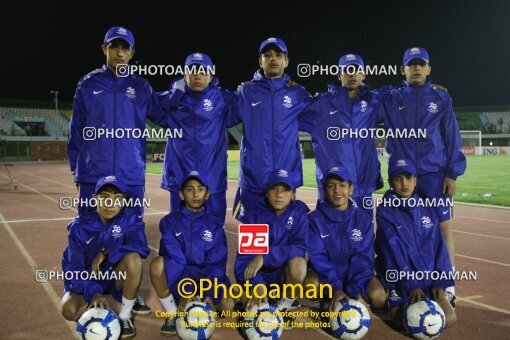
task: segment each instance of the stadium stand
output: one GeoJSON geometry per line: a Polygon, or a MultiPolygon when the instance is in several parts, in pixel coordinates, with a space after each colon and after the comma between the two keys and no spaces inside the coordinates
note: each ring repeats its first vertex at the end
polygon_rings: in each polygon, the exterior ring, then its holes
{"type": "Polygon", "coordinates": [[[15,132],[12,128],[7,130],[11,136],[13,131],[15,135],[36,135],[67,136],[68,126],[69,122],[62,115],[56,115],[54,110],[48,109],[27,108],[7,107],[0,107],[0,115],[3,119],[2,120],[8,123],[10,122],[15,128],[15,132]],[[34,126],[41,126],[47,133],[42,132],[40,133],[35,133],[30,130],[33,125],[29,123],[35,123],[34,126]]]}
{"type": "Polygon", "coordinates": [[[459,126],[461,130],[479,130],[486,134],[510,134],[510,109],[506,108],[503,109],[499,108],[468,108],[465,110],[460,109],[456,111],[456,115],[459,126]]]}
{"type": "Polygon", "coordinates": [[[486,118],[486,122],[487,122],[484,126],[483,132],[492,133],[501,133],[508,134],[510,130],[510,112],[484,112],[483,114],[486,118]]]}

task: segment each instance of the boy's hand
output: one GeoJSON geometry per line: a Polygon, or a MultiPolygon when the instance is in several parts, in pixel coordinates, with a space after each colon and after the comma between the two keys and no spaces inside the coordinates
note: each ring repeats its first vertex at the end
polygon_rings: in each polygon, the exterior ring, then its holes
{"type": "Polygon", "coordinates": [[[184,312],[186,306],[188,302],[189,302],[193,299],[191,298],[181,298],[178,307],[178,311],[183,312],[184,312]]]}
{"type": "Polygon", "coordinates": [[[369,312],[371,312],[371,308],[370,307],[363,297],[362,297],[360,293],[359,295],[356,296],[355,299],[356,300],[361,303],[366,307],[369,312]]]}
{"type": "Polygon", "coordinates": [[[286,83],[286,87],[291,87],[296,85],[296,82],[292,80],[290,80],[286,83]]]}
{"type": "Polygon", "coordinates": [[[249,264],[245,270],[244,275],[245,280],[248,280],[256,276],[258,272],[263,265],[263,256],[259,254],[254,257],[249,264]]]}
{"type": "Polygon", "coordinates": [[[249,83],[249,81],[245,82],[240,82],[242,83],[238,85],[237,90],[238,91],[240,91],[243,86],[247,83],[249,83]]]}
{"type": "Polygon", "coordinates": [[[445,196],[451,197],[455,195],[456,191],[456,181],[447,177],[445,177],[443,183],[442,191],[445,196]]]}
{"type": "Polygon", "coordinates": [[[446,92],[448,92],[447,88],[441,85],[436,84],[432,84],[432,86],[440,89],[446,92]]]}
{"type": "Polygon", "coordinates": [[[330,304],[329,308],[329,312],[333,313],[334,312],[337,310],[338,304],[341,300],[350,298],[349,297],[349,296],[342,291],[336,291],[334,294],[332,301],[330,304]]]}
{"type": "Polygon", "coordinates": [[[214,305],[213,300],[208,296],[206,297],[205,297],[203,301],[213,309],[213,311],[216,311],[216,309],[214,305]]]}
{"type": "Polygon", "coordinates": [[[424,293],[421,289],[417,288],[411,292],[409,299],[409,303],[414,303],[426,298],[426,297],[424,293]]]}
{"type": "Polygon", "coordinates": [[[97,274],[99,272],[100,268],[100,266],[106,258],[103,254],[102,252],[99,252],[94,259],[92,265],[92,271],[97,274]]]}
{"type": "Polygon", "coordinates": [[[264,299],[262,298],[256,298],[254,295],[252,298],[247,301],[245,309],[248,311],[251,308],[255,306],[260,306],[264,299]]]}
{"type": "Polygon", "coordinates": [[[90,306],[92,306],[95,308],[100,308],[109,309],[109,304],[107,300],[106,296],[103,295],[98,293],[98,294],[95,295],[91,301],[90,306]]]}
{"type": "MultiPolygon", "coordinates": [[[[259,307],[261,303],[265,301],[265,298],[257,298],[255,295],[254,290],[252,293],[252,298],[249,299],[246,304],[245,309],[246,310],[248,311],[251,308],[255,306],[259,307]]],[[[257,296],[263,296],[264,292],[264,289],[260,286],[258,287],[257,288],[257,296]]]]}
{"type": "Polygon", "coordinates": [[[431,294],[434,301],[438,301],[441,299],[445,298],[445,293],[443,289],[441,288],[432,288],[431,290],[431,294]]]}
{"type": "Polygon", "coordinates": [[[184,79],[185,78],[181,79],[180,80],[173,83],[172,86],[173,89],[176,89],[182,92],[185,92],[185,89],[186,83],[184,79]]]}

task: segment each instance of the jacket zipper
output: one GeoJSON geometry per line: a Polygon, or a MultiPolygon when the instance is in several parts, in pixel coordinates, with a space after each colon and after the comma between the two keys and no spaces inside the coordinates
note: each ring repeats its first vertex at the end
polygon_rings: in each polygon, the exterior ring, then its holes
{"type": "MultiPolygon", "coordinates": [[[[356,154],[354,146],[355,141],[354,141],[352,142],[351,143],[351,147],[353,152],[353,156],[355,164],[355,168],[356,177],[355,175],[356,182],[355,191],[356,189],[360,195],[359,188],[358,177],[358,166],[356,154]]],[[[354,105],[355,103],[353,99],[350,106],[350,126],[352,130],[353,128],[353,117],[352,119],[354,105]]],[[[347,100],[351,101],[350,98],[347,100]]]]}
{"type": "Polygon", "coordinates": [[[276,136],[275,125],[274,106],[274,95],[272,90],[270,87],[271,95],[271,104],[272,124],[273,131],[272,146],[272,159],[273,163],[272,166],[274,170],[275,168],[275,142],[276,136]]]}
{"type": "MultiPolygon", "coordinates": [[[[117,80],[115,77],[114,82],[114,132],[115,134],[116,124],[116,104],[117,84],[117,80]]],[[[113,175],[117,175],[116,170],[116,140],[117,139],[113,138],[113,175]]]]}
{"type": "Polygon", "coordinates": [[[195,165],[194,163],[195,169],[192,169],[198,171],[198,160],[196,148],[196,133],[197,135],[196,128],[196,112],[194,108],[192,109],[193,121],[193,150],[195,165]]]}
{"type": "MultiPolygon", "coordinates": [[[[416,133],[417,130],[418,110],[419,107],[418,102],[419,96],[418,94],[419,90],[417,87],[416,91],[415,110],[414,123],[414,127],[416,133]]],[[[413,161],[416,168],[418,169],[417,158],[417,142],[416,138],[413,138],[414,146],[414,159],[413,161]]]]}

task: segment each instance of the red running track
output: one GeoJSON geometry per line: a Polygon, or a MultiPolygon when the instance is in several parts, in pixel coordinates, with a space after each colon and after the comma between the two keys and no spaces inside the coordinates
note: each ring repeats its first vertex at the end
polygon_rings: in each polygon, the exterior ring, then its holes
{"type": "MultiPolygon", "coordinates": [[[[17,163],[10,169],[18,184],[18,190],[6,191],[7,176],[0,174],[0,261],[2,268],[0,274],[0,287],[2,306],[0,310],[0,339],[73,339],[74,324],[65,321],[58,312],[58,307],[64,282],[54,280],[44,283],[36,283],[35,270],[61,270],[61,254],[67,243],[66,224],[76,215],[76,211],[59,209],[59,198],[66,196],[75,197],[77,193],[67,163],[17,163]]],[[[458,324],[443,334],[443,339],[508,339],[510,332],[510,303],[508,291],[510,276],[510,209],[487,207],[475,205],[457,205],[453,225],[456,248],[456,266],[459,271],[476,271],[476,281],[458,281],[456,289],[458,297],[457,312],[458,324]]],[[[149,259],[144,261],[144,275],[140,293],[154,310],[161,308],[149,280],[148,264],[159,246],[159,221],[168,211],[169,194],[159,187],[161,176],[149,174],[146,179],[146,195],[151,204],[144,217],[148,242],[153,250],[149,259]]],[[[233,267],[237,246],[237,222],[230,216],[237,183],[230,180],[228,192],[228,212],[226,227],[229,250],[228,275],[233,278],[233,267]]],[[[400,339],[407,338],[391,328],[385,315],[372,315],[372,325],[365,339],[400,339]]],[[[136,317],[137,339],[154,339],[163,338],[158,331],[164,320],[153,315],[136,317]]],[[[283,339],[325,339],[332,338],[320,329],[295,329],[283,333],[283,339]]],[[[305,201],[313,210],[316,200],[316,190],[300,188],[297,193],[298,199],[305,201]]],[[[235,329],[217,329],[212,339],[242,339],[235,329]]]]}

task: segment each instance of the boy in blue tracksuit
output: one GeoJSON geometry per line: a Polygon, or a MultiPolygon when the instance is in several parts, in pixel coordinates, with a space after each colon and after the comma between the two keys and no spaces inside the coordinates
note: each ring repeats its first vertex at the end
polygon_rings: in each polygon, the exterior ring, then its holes
{"type": "MultiPolygon", "coordinates": [[[[308,236],[308,221],[307,214],[309,210],[305,203],[295,199],[295,183],[301,174],[295,174],[285,169],[280,169],[273,172],[268,179],[265,198],[265,205],[261,208],[251,211],[242,219],[242,223],[253,224],[269,224],[269,253],[264,255],[238,254],[236,258],[234,272],[238,283],[243,284],[247,281],[254,285],[261,284],[265,285],[286,283],[297,284],[302,284],[306,274],[306,262],[304,258],[307,250],[308,236]]],[[[287,298],[281,298],[276,306],[280,311],[290,310],[296,296],[292,296],[293,292],[287,291],[287,298]]],[[[260,304],[261,300],[254,297],[246,302],[246,310],[249,310],[252,306],[260,304]]]]}
{"type": "MultiPolygon", "coordinates": [[[[414,47],[405,51],[401,71],[406,78],[402,86],[393,88],[381,98],[380,114],[384,119],[385,129],[426,129],[426,138],[387,138],[386,149],[390,155],[394,153],[413,162],[417,171],[417,192],[422,196],[444,200],[455,195],[456,187],[456,179],[466,171],[466,158],[460,151],[461,143],[461,137],[458,125],[453,110],[452,100],[447,92],[431,85],[429,77],[431,72],[428,53],[424,48],[414,47]]],[[[441,229],[447,245],[452,265],[454,265],[454,245],[450,220],[453,216],[450,208],[438,207],[438,215],[441,229]]],[[[454,292],[453,287],[446,291],[453,296],[454,292]]]]}
{"type": "Polygon", "coordinates": [[[181,200],[179,196],[180,184],[191,170],[196,169],[203,177],[209,188],[210,198],[205,202],[206,209],[224,223],[226,212],[227,169],[227,132],[228,120],[236,106],[236,95],[232,92],[219,87],[217,78],[210,74],[202,73],[213,67],[212,60],[204,53],[192,53],[186,58],[185,67],[191,70],[195,67],[195,73],[185,75],[184,79],[174,83],[183,85],[184,92],[179,90],[176,86],[170,91],[166,91],[159,94],[160,102],[165,115],[164,120],[159,125],[176,129],[183,129],[183,139],[168,139],[166,145],[162,187],[170,192],[170,205],[171,211],[178,211],[181,205],[181,200]]]}
{"type": "Polygon", "coordinates": [[[243,85],[239,91],[239,105],[237,115],[232,122],[237,123],[243,122],[243,138],[241,148],[239,179],[239,186],[234,205],[233,214],[235,218],[239,219],[251,210],[259,209],[264,206],[264,190],[267,186],[269,177],[276,169],[285,168],[298,175],[292,185],[295,189],[303,184],[302,173],[302,165],[298,132],[298,117],[311,97],[309,93],[301,86],[290,86],[290,77],[284,73],[289,61],[287,48],[284,42],[278,38],[269,38],[262,42],[259,49],[259,64],[261,69],[256,72],[253,80],[243,85]]]}
{"type": "MultiPolygon", "coordinates": [[[[228,292],[230,282],[226,274],[227,257],[228,253],[226,237],[222,222],[204,208],[204,204],[210,195],[208,188],[199,173],[195,170],[185,177],[182,183],[180,195],[184,203],[177,211],[173,211],[162,219],[160,223],[161,237],[159,255],[151,261],[151,280],[162,305],[166,312],[171,313],[184,309],[190,298],[179,296],[178,284],[181,280],[187,278],[194,280],[198,286],[200,279],[218,280],[218,284],[225,284],[228,292]]],[[[220,311],[233,309],[233,299],[213,295],[213,289],[205,293],[205,301],[220,311]]],[[[176,316],[168,316],[161,328],[161,334],[176,334],[176,316]]],[[[219,288],[220,294],[224,294],[223,289],[219,288]]]]}
{"type": "MultiPolygon", "coordinates": [[[[328,284],[332,286],[333,296],[329,305],[329,311],[335,311],[340,300],[351,298],[366,304],[369,284],[374,276],[374,232],[373,217],[365,212],[361,207],[357,207],[350,199],[355,189],[349,171],[342,167],[334,167],[324,172],[322,183],[325,200],[309,216],[310,228],[308,249],[311,268],[305,280],[305,285],[312,284],[319,286],[319,284],[328,284]]],[[[327,305],[327,301],[321,301],[322,306],[327,305]]]]}
{"type": "MultiPolygon", "coordinates": [[[[389,161],[389,181],[392,188],[385,193],[383,203],[399,201],[399,203],[383,204],[378,207],[376,212],[377,228],[375,247],[377,256],[376,261],[377,280],[382,284],[372,285],[374,297],[377,290],[386,289],[390,311],[396,323],[401,326],[402,318],[402,313],[408,303],[412,303],[424,298],[430,298],[434,300],[441,306],[445,313],[446,328],[452,326],[456,320],[455,312],[447,298],[445,292],[446,288],[454,285],[454,280],[449,278],[452,268],[444,239],[439,226],[439,219],[434,208],[412,204],[406,205],[405,201],[410,199],[419,200],[419,196],[415,191],[416,185],[419,180],[416,175],[417,171],[411,161],[403,158],[392,156],[389,161]],[[435,280],[433,275],[425,276],[420,280],[406,274],[415,274],[419,272],[435,272],[435,280]]],[[[374,303],[379,306],[385,303],[384,299],[374,303]]],[[[385,296],[379,292],[376,296],[385,296]]]]}
{"type": "Polygon", "coordinates": [[[74,219],[68,226],[68,237],[69,243],[63,254],[62,265],[64,272],[80,272],[69,279],[66,274],[65,287],[65,293],[61,302],[61,313],[68,320],[74,321],[78,320],[87,305],[97,306],[102,305],[108,308],[105,296],[109,294],[122,303],[122,307],[118,315],[121,320],[122,330],[121,339],[136,336],[136,331],[131,316],[131,311],[141,282],[142,272],[142,258],[147,257],[150,251],[145,237],[143,221],[132,208],[122,208],[120,201],[125,197],[128,189],[122,180],[114,176],[107,176],[102,178],[97,182],[94,192],[94,196],[98,201],[97,211],[74,219]],[[99,271],[110,273],[111,280],[98,280],[90,275],[99,271]],[[117,280],[119,273],[125,273],[125,280],[117,280]]]}
{"type": "Polygon", "coordinates": [[[377,123],[376,110],[379,100],[378,91],[370,90],[363,82],[365,75],[357,71],[364,68],[364,62],[359,55],[350,53],[341,57],[339,61],[339,67],[342,72],[338,75],[341,85],[330,84],[327,92],[315,96],[299,118],[299,129],[311,133],[316,163],[316,178],[318,186],[319,203],[325,200],[323,185],[325,173],[331,168],[338,165],[347,169],[352,175],[352,182],[354,189],[351,199],[355,201],[359,207],[363,206],[363,197],[371,197],[373,192],[383,187],[376,147],[374,138],[362,138],[358,135],[348,135],[343,138],[339,135],[342,128],[354,132],[360,133],[362,129],[374,129],[377,123]]]}
{"type": "MultiPolygon", "coordinates": [[[[135,41],[131,31],[123,27],[112,27],[107,31],[102,48],[106,58],[106,65],[88,74],[79,81],[73,102],[73,112],[69,128],[68,147],[67,151],[71,170],[82,200],[88,199],[92,196],[95,184],[99,178],[111,174],[123,178],[128,187],[130,195],[136,202],[143,202],[144,192],[146,156],[146,139],[128,136],[128,129],[138,129],[143,132],[147,118],[152,120],[160,115],[157,103],[157,98],[147,80],[130,73],[127,65],[135,53],[134,49],[135,41]],[[110,135],[101,135],[101,129],[109,129],[110,135]],[[114,130],[121,132],[112,136],[114,130]]],[[[93,211],[91,207],[80,206],[79,211],[80,215],[93,211]]],[[[139,216],[143,214],[143,207],[138,207],[139,216]]]]}

